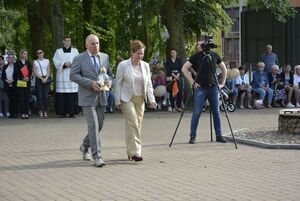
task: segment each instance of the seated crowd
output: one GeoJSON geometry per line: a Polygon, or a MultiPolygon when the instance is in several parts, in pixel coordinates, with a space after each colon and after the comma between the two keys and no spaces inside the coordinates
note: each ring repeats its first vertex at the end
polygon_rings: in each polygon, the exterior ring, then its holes
{"type": "Polygon", "coordinates": [[[253,81],[249,82],[249,74],[244,66],[240,66],[239,69],[240,75],[236,78],[232,80],[228,80],[226,84],[232,97],[233,102],[236,106],[238,97],[240,98],[240,102],[239,106],[242,110],[245,106],[244,104],[245,96],[247,101],[246,105],[248,108],[252,108],[250,102],[252,99],[256,99],[254,102],[254,107],[258,108],[263,108],[263,102],[268,108],[275,107],[287,107],[289,108],[300,107],[300,65],[295,66],[294,74],[290,65],[285,65],[281,73],[278,65],[273,65],[271,68],[271,72],[268,73],[264,71],[265,65],[262,61],[257,64],[257,70],[252,73],[252,80],[253,81]],[[255,105],[258,101],[261,105],[259,106],[255,105]]]}

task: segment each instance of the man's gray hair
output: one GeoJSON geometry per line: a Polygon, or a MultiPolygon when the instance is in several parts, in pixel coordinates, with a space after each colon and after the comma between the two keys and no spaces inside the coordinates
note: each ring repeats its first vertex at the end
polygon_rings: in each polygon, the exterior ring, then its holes
{"type": "Polygon", "coordinates": [[[272,49],[272,46],[271,45],[267,45],[266,48],[268,49],[272,49]]]}

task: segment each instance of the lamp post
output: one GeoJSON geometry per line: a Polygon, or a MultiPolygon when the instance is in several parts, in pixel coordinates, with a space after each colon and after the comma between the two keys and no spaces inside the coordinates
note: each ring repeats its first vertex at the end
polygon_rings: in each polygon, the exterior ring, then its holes
{"type": "Polygon", "coordinates": [[[242,65],[241,61],[242,63],[241,59],[242,43],[242,36],[241,32],[242,28],[241,29],[242,24],[242,20],[241,20],[243,8],[243,0],[239,0],[239,63],[240,67],[242,65]]]}

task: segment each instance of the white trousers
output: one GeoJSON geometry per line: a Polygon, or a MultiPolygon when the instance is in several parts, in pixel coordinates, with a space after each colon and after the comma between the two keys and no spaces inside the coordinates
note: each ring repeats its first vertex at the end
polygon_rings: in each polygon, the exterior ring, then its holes
{"type": "Polygon", "coordinates": [[[127,152],[128,156],[132,157],[135,156],[141,156],[141,146],[142,148],[141,139],[141,128],[143,119],[144,111],[144,100],[143,96],[133,96],[129,102],[122,102],[122,111],[125,119],[126,135],[126,140],[127,152]]]}

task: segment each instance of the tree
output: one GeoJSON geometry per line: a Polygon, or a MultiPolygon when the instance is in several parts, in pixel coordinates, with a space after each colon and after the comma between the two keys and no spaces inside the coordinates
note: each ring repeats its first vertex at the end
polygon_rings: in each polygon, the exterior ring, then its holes
{"type": "Polygon", "coordinates": [[[17,12],[14,11],[9,9],[5,9],[1,8],[0,11],[0,17],[1,21],[0,26],[0,46],[2,51],[6,48],[10,49],[14,49],[14,41],[16,34],[15,25],[20,16],[17,12]]]}
{"type": "Polygon", "coordinates": [[[52,49],[53,51],[58,48],[61,47],[64,35],[64,17],[62,11],[61,5],[61,1],[59,0],[40,0],[41,10],[44,19],[47,23],[50,32],[52,36],[52,49]]]}
{"type": "Polygon", "coordinates": [[[198,39],[202,32],[213,33],[216,29],[224,26],[230,24],[231,20],[222,8],[224,6],[229,4],[233,0],[212,0],[208,2],[206,1],[182,0],[173,1],[171,0],[165,0],[164,5],[161,11],[162,18],[163,24],[167,27],[170,37],[167,43],[167,54],[172,47],[177,49],[180,58],[185,61],[186,54],[186,50],[185,39],[188,35],[189,38],[195,34],[197,39],[198,39]]]}
{"type": "MultiPolygon", "coordinates": [[[[87,24],[85,23],[91,24],[92,14],[92,10],[93,0],[82,0],[83,14],[83,20],[85,24],[87,24]]],[[[84,26],[83,35],[83,39],[85,39],[87,35],[89,35],[91,33],[90,30],[85,27],[84,26]]]]}
{"type": "Polygon", "coordinates": [[[185,1],[183,0],[165,0],[161,11],[162,21],[168,30],[170,38],[167,40],[166,55],[169,55],[169,52],[171,48],[176,48],[178,52],[178,54],[182,61],[185,61],[186,55],[185,47],[184,30],[184,22],[183,18],[182,11],[183,10],[185,1]]]}
{"type": "Polygon", "coordinates": [[[44,51],[45,45],[44,40],[44,36],[45,30],[44,32],[45,24],[45,20],[43,20],[40,3],[37,1],[28,1],[27,8],[27,16],[30,27],[30,35],[32,46],[32,52],[36,52],[39,49],[43,49],[44,51]]]}

